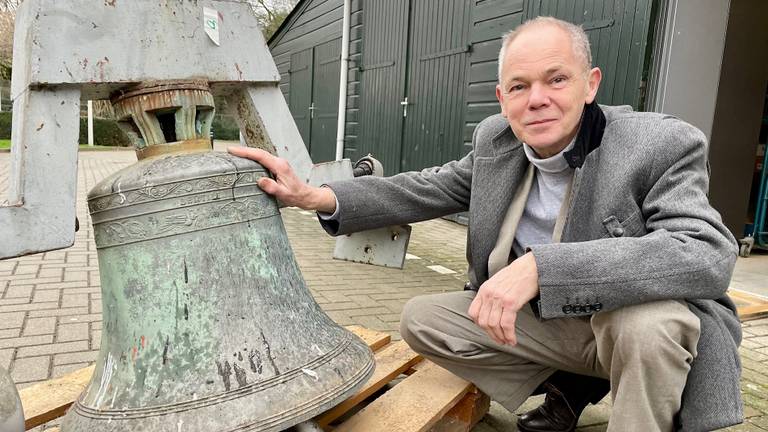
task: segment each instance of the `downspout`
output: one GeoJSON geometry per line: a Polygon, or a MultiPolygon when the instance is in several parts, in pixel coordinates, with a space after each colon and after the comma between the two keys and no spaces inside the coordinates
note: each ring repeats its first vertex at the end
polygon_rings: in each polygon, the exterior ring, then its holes
{"type": "Polygon", "coordinates": [[[336,144],[336,160],[343,159],[347,100],[347,86],[349,63],[349,34],[351,7],[351,0],[344,0],[344,4],[342,30],[342,40],[340,80],[339,89],[339,105],[336,144]]]}

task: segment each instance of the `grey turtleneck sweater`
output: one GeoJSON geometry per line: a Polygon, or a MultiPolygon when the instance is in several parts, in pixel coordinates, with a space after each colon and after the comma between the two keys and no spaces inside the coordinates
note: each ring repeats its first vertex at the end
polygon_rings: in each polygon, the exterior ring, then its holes
{"type": "Polygon", "coordinates": [[[573,148],[575,144],[575,137],[566,148],[556,155],[543,159],[538,157],[532,148],[525,144],[523,146],[526,156],[531,164],[535,166],[535,177],[527,199],[525,208],[518,224],[513,245],[513,250],[518,257],[524,254],[527,246],[531,245],[552,243],[552,239],[556,221],[568,187],[575,171],[568,164],[563,154],[573,148]]]}

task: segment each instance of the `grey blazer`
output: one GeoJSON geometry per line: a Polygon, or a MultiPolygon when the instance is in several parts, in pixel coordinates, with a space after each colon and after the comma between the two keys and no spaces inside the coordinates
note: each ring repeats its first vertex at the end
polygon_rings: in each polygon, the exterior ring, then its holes
{"type": "MultiPolygon", "coordinates": [[[[677,420],[680,430],[700,431],[711,430],[742,422],[743,412],[739,386],[741,368],[737,348],[742,336],[734,304],[725,296],[737,254],[737,243],[708,201],[707,140],[701,131],[682,121],[664,114],[633,112],[630,107],[601,107],[606,119],[599,146],[584,154],[575,169],[571,196],[560,243],[531,246],[539,271],[540,297],[534,308],[543,319],[595,313],[595,308],[571,308],[571,304],[600,305],[602,311],[660,299],[686,299],[692,311],[701,319],[701,337],[683,397],[683,406],[677,420]]],[[[462,159],[418,172],[403,173],[387,178],[364,177],[330,184],[339,202],[338,220],[321,222],[329,233],[337,235],[389,225],[411,223],[469,210],[467,257],[471,285],[478,288],[488,277],[488,257],[497,240],[503,218],[528,165],[522,146],[503,117],[495,114],[477,125],[473,139],[473,151],[462,159]]]]}

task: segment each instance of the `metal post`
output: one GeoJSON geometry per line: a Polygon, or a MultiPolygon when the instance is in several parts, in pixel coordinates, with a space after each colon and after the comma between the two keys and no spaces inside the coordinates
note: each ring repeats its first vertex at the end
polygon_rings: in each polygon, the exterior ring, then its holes
{"type": "Polygon", "coordinates": [[[88,100],[87,106],[88,112],[88,145],[93,147],[94,143],[93,122],[93,104],[92,100],[88,100]]]}
{"type": "Polygon", "coordinates": [[[336,161],[343,159],[346,113],[347,91],[347,86],[349,63],[349,34],[351,6],[351,0],[344,0],[344,6],[342,31],[342,47],[340,71],[339,98],[339,105],[337,129],[336,152],[336,161]]]}

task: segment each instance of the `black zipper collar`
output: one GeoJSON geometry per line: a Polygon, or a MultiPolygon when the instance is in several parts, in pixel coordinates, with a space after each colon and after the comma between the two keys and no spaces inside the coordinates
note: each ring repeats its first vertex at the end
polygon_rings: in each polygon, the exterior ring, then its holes
{"type": "Polygon", "coordinates": [[[585,105],[580,128],[573,148],[563,154],[564,157],[571,168],[581,168],[588,154],[595,150],[600,146],[606,124],[606,119],[604,114],[598,104],[594,102],[585,105]]]}

